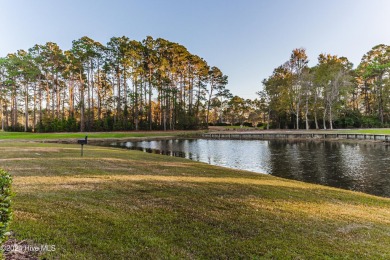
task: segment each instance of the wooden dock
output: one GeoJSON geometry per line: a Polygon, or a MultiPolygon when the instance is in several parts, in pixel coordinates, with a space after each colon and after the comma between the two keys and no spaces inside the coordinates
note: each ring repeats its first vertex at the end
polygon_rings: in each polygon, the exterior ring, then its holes
{"type": "Polygon", "coordinates": [[[389,142],[390,140],[390,135],[378,134],[353,134],[331,133],[204,133],[201,137],[208,139],[224,139],[247,140],[256,140],[279,139],[289,139],[287,140],[296,139],[346,139],[365,140],[369,140],[389,142]]]}

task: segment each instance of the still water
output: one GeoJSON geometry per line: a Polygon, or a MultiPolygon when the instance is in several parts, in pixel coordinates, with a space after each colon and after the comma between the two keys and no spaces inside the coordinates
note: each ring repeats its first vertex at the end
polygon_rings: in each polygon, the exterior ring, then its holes
{"type": "Polygon", "coordinates": [[[295,142],[280,140],[212,140],[197,139],[193,140],[168,140],[114,143],[110,145],[124,148],[187,158],[193,160],[220,166],[269,174],[280,177],[313,183],[353,190],[386,197],[390,197],[390,149],[387,145],[373,143],[357,144],[334,142],[295,142]]]}

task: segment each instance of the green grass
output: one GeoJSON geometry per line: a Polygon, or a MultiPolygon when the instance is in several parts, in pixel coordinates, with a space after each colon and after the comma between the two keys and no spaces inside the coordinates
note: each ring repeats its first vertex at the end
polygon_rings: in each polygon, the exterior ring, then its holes
{"type": "Polygon", "coordinates": [[[215,131],[232,130],[261,130],[264,128],[262,127],[258,127],[238,126],[210,126],[209,129],[211,131],[215,131]]]}
{"type": "Polygon", "coordinates": [[[91,132],[63,133],[50,133],[12,132],[0,132],[0,140],[3,139],[7,140],[14,139],[33,140],[56,139],[84,138],[87,134],[89,138],[127,138],[150,137],[167,136],[194,135],[200,132],[194,131],[149,131],[139,131],[141,132],[133,131],[127,132],[91,132]]]}
{"type": "Polygon", "coordinates": [[[351,133],[368,134],[390,134],[390,129],[388,128],[385,128],[381,129],[365,129],[347,130],[342,131],[344,132],[351,133]]]}
{"type": "Polygon", "coordinates": [[[67,145],[25,142],[2,143],[0,157],[1,167],[13,174],[15,196],[13,201],[14,217],[11,228],[19,239],[27,239],[38,244],[56,245],[56,251],[46,253],[41,257],[65,259],[199,258],[329,259],[390,259],[390,199],[376,197],[364,194],[282,179],[270,176],[212,166],[183,159],[112,148],[86,146],[83,159],[79,155],[78,145],[67,145]]]}
{"type": "Polygon", "coordinates": [[[360,129],[336,129],[332,130],[326,129],[328,130],[320,129],[319,130],[311,129],[307,130],[303,129],[295,130],[297,129],[271,129],[267,130],[262,128],[247,127],[233,126],[213,126],[208,130],[211,132],[227,130],[233,130],[238,131],[242,130],[244,131],[248,130],[255,131],[260,131],[283,132],[288,132],[295,133],[293,132],[312,133],[341,133],[355,134],[353,133],[360,134],[390,134],[390,128],[378,128],[372,129],[374,128],[360,129]]]}
{"type": "Polygon", "coordinates": [[[225,126],[222,128],[227,129],[235,129],[239,130],[240,129],[255,129],[253,130],[258,129],[254,127],[242,126],[225,126]]]}
{"type": "MultiPolygon", "coordinates": [[[[54,140],[65,139],[75,139],[84,138],[87,134],[90,139],[100,139],[133,138],[156,137],[163,137],[174,136],[185,137],[196,136],[204,131],[139,131],[117,132],[95,132],[53,133],[46,133],[2,132],[0,130],[0,140],[46,140],[50,139],[54,140]]],[[[338,133],[349,133],[351,134],[356,133],[379,134],[390,134],[390,129],[367,129],[345,130],[341,130],[337,129],[332,131],[328,130],[311,130],[307,133],[315,132],[313,133],[327,133],[331,132],[338,133]]],[[[235,126],[229,126],[227,127],[211,127],[209,131],[234,130],[254,130],[260,130],[259,128],[255,128],[235,126]]],[[[272,130],[275,131],[285,131],[283,130],[272,130]]],[[[300,131],[306,132],[305,130],[301,129],[300,131]]]]}

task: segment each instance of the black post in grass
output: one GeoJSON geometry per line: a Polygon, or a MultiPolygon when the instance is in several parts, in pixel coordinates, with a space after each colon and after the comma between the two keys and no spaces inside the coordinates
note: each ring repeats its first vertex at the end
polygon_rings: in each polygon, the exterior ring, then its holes
{"type": "Polygon", "coordinates": [[[83,157],[83,146],[87,144],[87,138],[89,137],[85,136],[85,139],[80,139],[76,142],[81,145],[81,157],[83,157]]]}

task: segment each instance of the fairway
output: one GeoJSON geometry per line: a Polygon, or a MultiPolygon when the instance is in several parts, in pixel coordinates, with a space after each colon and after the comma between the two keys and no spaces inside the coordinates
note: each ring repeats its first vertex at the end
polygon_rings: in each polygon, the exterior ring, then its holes
{"type": "Polygon", "coordinates": [[[281,179],[270,176],[212,166],[178,158],[110,148],[87,146],[81,159],[78,145],[69,145],[16,142],[12,143],[2,142],[0,148],[4,151],[0,155],[1,166],[13,175],[15,196],[13,201],[14,219],[10,227],[19,240],[28,239],[32,244],[45,245],[55,245],[55,252],[45,251],[41,257],[67,259],[118,259],[141,258],[297,258],[305,259],[326,258],[378,258],[390,258],[390,200],[353,192],[281,179]]]}

